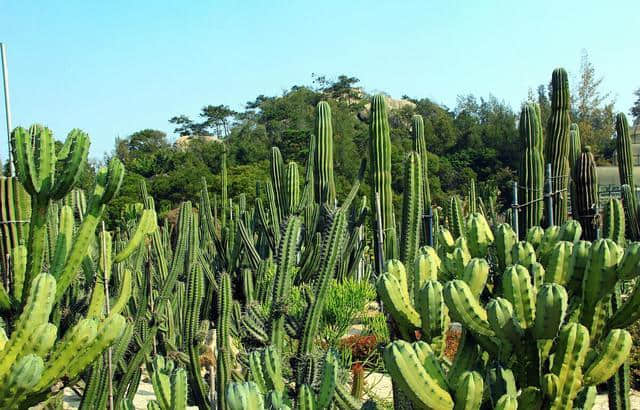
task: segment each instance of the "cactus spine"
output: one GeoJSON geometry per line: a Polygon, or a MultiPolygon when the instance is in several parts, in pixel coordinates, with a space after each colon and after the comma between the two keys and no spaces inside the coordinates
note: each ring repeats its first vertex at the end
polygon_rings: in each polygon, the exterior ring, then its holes
{"type": "Polygon", "coordinates": [[[568,211],[569,182],[570,166],[569,162],[570,134],[570,101],[568,77],[567,72],[562,68],[558,68],[553,71],[551,83],[552,88],[551,111],[547,128],[547,142],[545,146],[545,160],[551,163],[552,173],[552,190],[557,193],[554,197],[553,208],[554,224],[561,225],[566,220],[568,211]]]}

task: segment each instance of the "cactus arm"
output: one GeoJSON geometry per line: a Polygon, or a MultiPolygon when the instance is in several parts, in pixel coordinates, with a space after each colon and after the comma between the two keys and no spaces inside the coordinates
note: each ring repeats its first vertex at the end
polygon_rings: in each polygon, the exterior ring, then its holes
{"type": "Polygon", "coordinates": [[[22,352],[25,345],[30,340],[31,336],[37,327],[47,322],[49,316],[53,305],[53,295],[55,294],[56,282],[52,275],[46,274],[40,274],[33,280],[25,305],[9,340],[0,353],[0,380],[3,380],[8,374],[11,367],[22,352]]]}
{"type": "Polygon", "coordinates": [[[403,392],[409,396],[413,402],[420,406],[431,408],[436,410],[447,409],[453,409],[454,405],[453,400],[448,392],[440,387],[433,378],[424,368],[420,362],[415,352],[409,343],[401,340],[397,340],[389,344],[384,350],[383,356],[386,367],[393,380],[398,383],[403,392]]]}
{"type": "Polygon", "coordinates": [[[494,336],[495,334],[491,328],[487,320],[487,313],[472,294],[468,285],[463,280],[454,280],[446,283],[443,294],[452,319],[461,323],[466,327],[478,334],[484,336],[494,336]]]}
{"type": "Polygon", "coordinates": [[[553,400],[551,405],[551,409],[563,409],[570,408],[571,404],[575,399],[582,384],[582,366],[584,363],[589,346],[589,333],[585,327],[579,324],[571,323],[564,327],[560,332],[558,344],[553,362],[552,373],[557,376],[558,384],[558,391],[553,400]]]}
{"type": "Polygon", "coordinates": [[[145,208],[133,234],[124,249],[117,253],[113,260],[116,263],[120,263],[129,257],[140,245],[145,236],[153,233],[157,228],[155,211],[145,208]]]}
{"type": "Polygon", "coordinates": [[[631,335],[625,330],[619,329],[615,329],[610,332],[605,340],[599,348],[599,354],[592,362],[584,374],[584,383],[588,385],[595,385],[603,383],[614,375],[618,369],[626,360],[630,352],[632,345],[631,335]]]}

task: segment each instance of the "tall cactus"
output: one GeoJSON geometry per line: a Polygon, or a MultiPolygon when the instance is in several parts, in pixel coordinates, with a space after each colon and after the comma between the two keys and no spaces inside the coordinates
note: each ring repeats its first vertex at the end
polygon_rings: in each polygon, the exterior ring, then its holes
{"type": "Polygon", "coordinates": [[[317,104],[316,111],[315,138],[316,145],[314,152],[314,177],[315,199],[318,204],[326,204],[331,207],[335,207],[336,194],[334,181],[333,158],[333,136],[331,110],[329,104],[325,101],[321,101],[317,104]]]}
{"type": "MultiPolygon", "coordinates": [[[[412,117],[412,126],[413,150],[419,154],[421,165],[421,171],[420,182],[422,186],[422,191],[423,213],[428,214],[428,212],[431,208],[431,196],[428,175],[428,155],[426,146],[426,142],[424,134],[424,124],[423,117],[417,114],[412,117]]],[[[422,218],[422,238],[421,240],[423,244],[428,244],[432,242],[431,236],[434,233],[429,231],[429,224],[427,218],[422,218]]]]}
{"type": "Polygon", "coordinates": [[[25,243],[28,236],[28,232],[31,206],[29,196],[16,177],[0,177],[0,265],[3,275],[8,276],[9,272],[9,262],[7,258],[13,248],[21,244],[25,243]]]}
{"type": "Polygon", "coordinates": [[[634,165],[627,119],[624,113],[618,113],[616,116],[616,138],[617,156],[620,184],[622,186],[628,186],[630,193],[623,202],[627,224],[627,232],[631,240],[640,240],[640,222],[638,214],[638,203],[634,180],[633,179],[633,167],[634,165]]]}
{"type": "Polygon", "coordinates": [[[523,238],[530,228],[541,223],[543,209],[542,205],[544,175],[543,152],[543,145],[540,122],[535,105],[533,104],[525,104],[522,108],[519,121],[519,126],[520,142],[522,151],[518,173],[519,200],[527,205],[523,207],[522,215],[519,219],[519,232],[523,238]]]}
{"type": "Polygon", "coordinates": [[[576,210],[576,183],[578,162],[582,152],[582,148],[580,134],[578,124],[572,123],[570,127],[570,134],[569,141],[570,139],[569,157],[571,181],[570,182],[571,208],[571,215],[575,220],[576,210]]]}
{"type": "Polygon", "coordinates": [[[371,184],[373,191],[371,198],[372,202],[371,208],[375,214],[374,235],[376,256],[376,272],[381,273],[380,261],[397,258],[396,226],[393,205],[393,194],[391,186],[391,145],[385,99],[383,95],[375,95],[371,101],[371,108],[369,132],[370,134],[371,184]],[[379,196],[380,206],[380,214],[376,204],[376,195],[379,196]],[[379,255],[378,243],[382,243],[382,255],[379,255]],[[377,224],[381,224],[382,232],[378,232],[377,224]]]}
{"type": "Polygon", "coordinates": [[[599,202],[596,166],[590,147],[587,145],[577,161],[576,168],[573,173],[574,183],[573,211],[574,219],[578,220],[583,229],[585,240],[595,240],[597,231],[599,227],[599,214],[598,210],[599,202]]]}
{"type": "Polygon", "coordinates": [[[11,135],[11,146],[17,174],[19,180],[31,197],[31,219],[29,237],[27,244],[27,251],[30,257],[27,262],[25,285],[28,288],[33,277],[41,272],[45,253],[46,224],[49,205],[51,200],[60,200],[72,190],[87,163],[87,158],[90,141],[87,134],[79,130],[75,129],[70,132],[62,148],[56,153],[53,135],[50,130],[40,125],[34,125],[27,130],[21,127],[14,129],[11,135]]]}
{"type": "Polygon", "coordinates": [[[217,340],[218,355],[217,359],[216,382],[218,405],[218,410],[228,410],[225,388],[231,382],[231,366],[230,337],[229,330],[231,323],[231,308],[232,302],[231,283],[229,274],[223,273],[220,277],[220,283],[218,299],[217,340]]]}
{"type": "Polygon", "coordinates": [[[553,71],[551,83],[552,90],[551,105],[551,111],[547,127],[547,138],[545,146],[545,161],[551,163],[552,173],[552,188],[556,194],[553,199],[553,209],[554,223],[559,226],[567,219],[568,207],[570,167],[569,160],[570,138],[570,107],[571,101],[569,91],[568,73],[562,68],[558,68],[553,71]]]}
{"type": "MultiPolygon", "coordinates": [[[[402,222],[400,258],[408,268],[409,277],[413,277],[413,262],[416,258],[420,242],[421,221],[423,210],[422,202],[423,198],[421,178],[421,170],[422,170],[420,157],[417,152],[411,152],[407,157],[405,161],[404,192],[402,222]]],[[[414,294],[411,288],[409,293],[414,294]]]]}

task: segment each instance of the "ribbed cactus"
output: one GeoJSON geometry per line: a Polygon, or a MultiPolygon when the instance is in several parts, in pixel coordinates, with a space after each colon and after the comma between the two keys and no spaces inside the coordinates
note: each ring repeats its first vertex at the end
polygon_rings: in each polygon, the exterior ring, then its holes
{"type": "MultiPolygon", "coordinates": [[[[424,132],[424,122],[422,116],[417,114],[412,117],[412,129],[413,149],[420,156],[421,170],[420,182],[422,186],[423,208],[423,213],[427,215],[432,205],[428,175],[428,154],[426,146],[426,142],[424,132]]],[[[429,230],[429,224],[427,218],[422,218],[422,238],[421,240],[423,244],[429,244],[431,236],[434,233],[429,230]]]]}
{"type": "MultiPolygon", "coordinates": [[[[400,258],[408,269],[409,277],[413,277],[413,262],[416,258],[418,249],[420,244],[420,237],[423,208],[423,198],[421,177],[422,171],[421,162],[419,154],[415,152],[411,152],[405,160],[404,190],[401,237],[400,242],[400,258]]],[[[412,283],[410,283],[410,293],[413,294],[412,283]]]]}
{"type": "Polygon", "coordinates": [[[603,227],[603,232],[602,237],[614,240],[617,244],[622,244],[625,238],[625,215],[622,201],[616,198],[610,198],[604,208],[603,227]]]}
{"type": "Polygon", "coordinates": [[[151,378],[154,392],[156,396],[156,400],[149,402],[147,408],[150,410],[185,410],[187,405],[187,398],[188,388],[186,371],[175,367],[175,365],[172,361],[161,356],[157,356],[153,361],[153,371],[151,378]]]}
{"type": "Polygon", "coordinates": [[[587,240],[595,240],[599,224],[599,202],[597,177],[595,161],[588,145],[585,149],[578,158],[573,176],[574,189],[573,194],[573,218],[579,221],[584,233],[583,237],[587,240]]]}
{"type": "Polygon", "coordinates": [[[217,346],[218,350],[217,357],[216,383],[218,403],[218,410],[226,410],[230,408],[227,403],[226,386],[231,382],[231,370],[232,366],[231,359],[229,326],[230,328],[232,298],[230,277],[227,273],[223,273],[220,277],[220,281],[218,299],[217,338],[217,346]]]}
{"type": "Polygon", "coordinates": [[[369,128],[370,138],[370,156],[371,166],[370,170],[372,191],[371,206],[376,223],[373,227],[376,255],[380,252],[377,244],[382,242],[382,257],[376,257],[376,271],[381,272],[383,267],[378,265],[380,260],[392,259],[397,258],[397,253],[396,227],[393,206],[393,195],[391,187],[391,145],[385,99],[383,95],[375,95],[371,101],[370,124],[369,128]],[[376,204],[376,196],[379,197],[380,214],[376,204]],[[381,226],[383,232],[378,232],[377,223],[381,226]]]}
{"type": "Polygon", "coordinates": [[[31,198],[31,216],[29,236],[27,243],[27,251],[30,256],[27,262],[25,285],[28,288],[33,277],[41,272],[44,259],[47,215],[50,201],[61,199],[71,191],[87,163],[87,156],[90,142],[87,134],[77,129],[70,132],[62,148],[56,153],[53,136],[50,130],[40,125],[35,125],[27,129],[19,127],[13,130],[11,136],[11,147],[17,175],[20,182],[31,198]]]}
{"type": "Polygon", "coordinates": [[[519,189],[518,196],[519,202],[528,204],[522,208],[522,212],[519,218],[519,232],[522,239],[530,228],[540,224],[542,218],[543,206],[542,202],[544,178],[543,137],[541,133],[540,119],[534,104],[525,104],[522,108],[519,121],[519,128],[521,151],[518,173],[518,185],[519,189]]]}
{"type": "Polygon", "coordinates": [[[620,182],[621,187],[627,186],[623,200],[626,219],[626,230],[630,239],[635,240],[640,240],[640,225],[637,196],[633,176],[633,170],[634,166],[631,148],[631,141],[626,117],[624,113],[620,113],[616,115],[616,136],[617,158],[620,182]]]}
{"type": "Polygon", "coordinates": [[[333,134],[331,113],[331,109],[329,105],[326,101],[321,101],[317,104],[316,111],[315,136],[314,163],[314,177],[315,199],[318,204],[326,204],[331,207],[335,207],[336,194],[335,189],[333,163],[333,134]]]}
{"type": "Polygon", "coordinates": [[[496,249],[486,248],[484,256],[471,258],[466,243],[473,242],[469,234],[474,224],[467,223],[467,232],[456,241],[443,235],[437,251],[420,250],[411,278],[400,261],[388,261],[386,271],[377,281],[378,293],[404,340],[396,340],[385,349],[385,364],[395,384],[415,405],[433,408],[487,408],[487,395],[480,392],[480,380],[488,384],[492,408],[521,408],[569,409],[581,403],[587,405],[593,402],[594,387],[616,374],[627,358],[630,345],[629,333],[622,329],[640,317],[634,310],[640,305],[640,287],[636,288],[614,314],[607,313],[606,304],[618,282],[637,275],[637,262],[640,258],[640,246],[631,245],[624,251],[610,239],[601,239],[592,243],[579,240],[582,231],[578,222],[571,220],[561,226],[550,227],[543,233],[533,227],[526,235],[538,244],[518,240],[508,224],[499,226],[496,233],[496,249]],[[449,317],[463,326],[463,335],[458,352],[450,366],[444,366],[438,357],[440,335],[449,317]],[[479,356],[479,346],[489,362],[509,363],[508,378],[497,375],[506,373],[482,368],[489,376],[479,377],[471,373],[479,356]],[[482,257],[495,258],[507,268],[502,272],[482,257]],[[409,294],[408,283],[413,283],[417,292],[415,300],[409,294]],[[454,278],[443,285],[438,281],[448,277],[454,278]],[[418,338],[422,341],[411,346],[408,342],[418,338]]]}
{"type": "Polygon", "coordinates": [[[9,261],[7,257],[12,251],[16,247],[26,242],[28,236],[31,207],[29,196],[16,177],[0,177],[0,266],[6,284],[9,277],[9,261]]]}
{"type": "Polygon", "coordinates": [[[571,101],[569,91],[568,73],[561,67],[553,71],[551,83],[552,92],[551,101],[551,111],[547,127],[547,132],[545,144],[545,162],[551,163],[552,173],[552,190],[557,193],[553,198],[553,215],[555,224],[560,225],[566,220],[568,212],[568,205],[570,170],[569,156],[570,142],[570,107],[571,101]]]}

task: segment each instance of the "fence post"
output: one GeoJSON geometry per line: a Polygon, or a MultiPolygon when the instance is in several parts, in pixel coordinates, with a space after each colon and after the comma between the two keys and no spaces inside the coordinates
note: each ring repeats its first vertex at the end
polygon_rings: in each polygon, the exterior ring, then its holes
{"type": "Polygon", "coordinates": [[[512,212],[512,227],[515,233],[517,238],[520,238],[519,234],[518,219],[518,194],[517,192],[518,188],[518,184],[515,180],[513,183],[512,212]]]}
{"type": "Polygon", "coordinates": [[[548,226],[554,226],[553,215],[553,203],[552,192],[553,188],[552,186],[551,167],[551,163],[546,164],[546,172],[545,195],[544,193],[545,198],[546,212],[548,226]]]}

